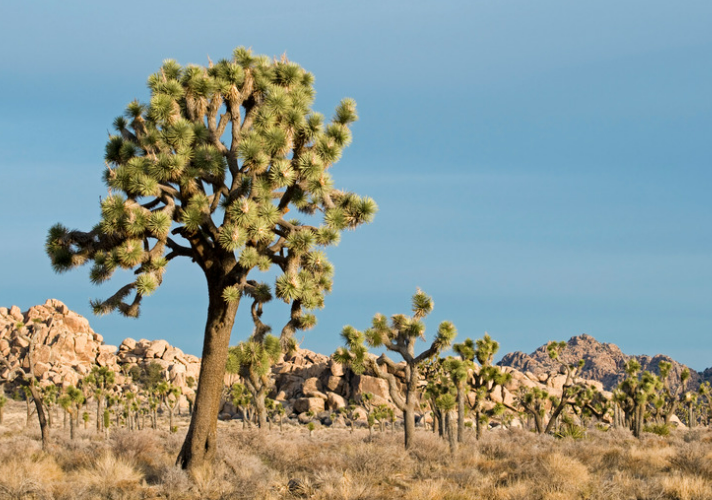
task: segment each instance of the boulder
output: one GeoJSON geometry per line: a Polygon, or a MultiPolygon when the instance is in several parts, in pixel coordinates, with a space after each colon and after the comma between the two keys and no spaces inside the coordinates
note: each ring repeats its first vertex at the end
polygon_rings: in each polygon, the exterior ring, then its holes
{"type": "Polygon", "coordinates": [[[131,352],[136,346],[136,342],[134,339],[130,338],[126,338],[121,344],[119,347],[119,351],[122,352],[131,352]]]}
{"type": "Polygon", "coordinates": [[[309,398],[314,397],[322,398],[323,399],[327,399],[327,396],[321,390],[321,384],[318,378],[314,377],[305,380],[302,386],[302,392],[304,396],[309,398]]]}
{"type": "Polygon", "coordinates": [[[146,348],[145,352],[144,357],[149,359],[152,358],[161,358],[169,346],[168,342],[164,340],[155,340],[146,348]]]}
{"type": "Polygon", "coordinates": [[[370,393],[385,400],[390,401],[390,396],[388,387],[388,383],[384,380],[379,378],[366,375],[358,375],[353,377],[351,385],[353,395],[355,399],[365,393],[370,393]]]}
{"type": "Polygon", "coordinates": [[[328,392],[327,395],[326,408],[333,411],[347,406],[347,402],[344,398],[337,394],[333,392],[328,392]]]}
{"type": "Polygon", "coordinates": [[[294,403],[294,411],[299,414],[310,411],[314,412],[315,414],[321,412],[325,410],[325,400],[321,398],[315,397],[305,397],[297,399],[294,403]]]}

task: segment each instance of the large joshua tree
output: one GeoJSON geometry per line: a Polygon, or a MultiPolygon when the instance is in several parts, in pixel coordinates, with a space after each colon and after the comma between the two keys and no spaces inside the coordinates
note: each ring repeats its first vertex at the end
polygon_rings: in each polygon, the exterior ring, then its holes
{"type": "Polygon", "coordinates": [[[433,310],[433,300],[418,288],[412,299],[412,317],[400,314],[392,316],[390,324],[385,316],[379,313],[374,316],[371,327],[362,333],[351,326],[344,327],[342,333],[346,346],[338,349],[332,357],[338,362],[349,365],[355,373],[362,373],[367,370],[387,381],[389,388],[389,393],[396,407],[403,413],[405,434],[405,449],[412,447],[415,428],[415,412],[420,406],[418,394],[421,365],[427,360],[438,355],[451,344],[457,333],[455,326],[450,321],[444,321],[440,324],[436,337],[428,348],[419,354],[415,355],[415,343],[418,338],[425,339],[425,326],[422,321],[433,310]],[[377,358],[370,356],[365,343],[372,347],[384,347],[388,350],[399,354],[405,362],[405,387],[402,389],[394,374],[399,367],[385,353],[377,358]]]}
{"type": "Polygon", "coordinates": [[[316,247],[337,244],[341,231],[369,222],[378,208],[372,199],[335,189],[330,171],[351,139],[350,124],[357,119],[354,100],[343,99],[330,122],[311,110],[314,94],[312,75],[283,56],[280,60],[254,55],[247,49],[237,48],[231,58],[204,66],[179,64],[169,59],[147,80],[152,95],[148,104],[130,102],[124,116],[115,120],[116,135],[111,135],[106,147],[104,178],[110,192],[101,203],[101,220],[88,232],[69,230],[60,224],[50,228],[46,248],[55,270],[60,272],[92,261],[91,282],[103,283],[119,268],[133,270],[136,278],[107,299],[93,301],[94,312],[101,315],[116,310],[127,316],[137,317],[142,299],[154,292],[161,283],[168,262],[181,256],[196,262],[206,277],[209,301],[199,383],[191,424],[177,461],[185,468],[194,469],[215,457],[216,423],[231,331],[241,297],[256,294],[261,284],[250,276],[256,268],[263,272],[275,265],[281,272],[275,283],[275,296],[290,304],[290,318],[281,333],[281,342],[288,346],[295,331],[313,326],[315,318],[307,311],[322,307],[325,293],[331,290],[332,266],[316,247]],[[305,222],[285,217],[290,208],[295,208],[305,216],[305,222]]]}

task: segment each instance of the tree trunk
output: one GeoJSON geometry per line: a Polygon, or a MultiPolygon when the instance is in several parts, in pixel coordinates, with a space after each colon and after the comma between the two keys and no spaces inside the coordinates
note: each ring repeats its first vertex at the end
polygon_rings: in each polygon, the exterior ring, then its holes
{"type": "Polygon", "coordinates": [[[73,440],[75,439],[75,420],[72,414],[70,413],[69,417],[70,425],[70,439],[73,440]]]}
{"type": "Polygon", "coordinates": [[[169,406],[168,405],[169,421],[169,432],[175,432],[173,431],[174,427],[173,425],[174,409],[169,406]]]}
{"type": "Polygon", "coordinates": [[[41,395],[38,389],[31,385],[30,388],[35,405],[41,432],[42,450],[47,451],[49,445],[50,431],[41,395]]]}
{"type": "Polygon", "coordinates": [[[102,395],[97,395],[97,402],[96,425],[96,429],[97,433],[101,433],[102,431],[102,427],[103,419],[101,418],[103,414],[102,403],[102,399],[103,399],[102,395]]]}
{"type": "Polygon", "coordinates": [[[405,439],[405,450],[411,449],[413,445],[413,441],[415,432],[415,411],[409,404],[403,412],[404,421],[405,439]]]}
{"type": "Polygon", "coordinates": [[[533,414],[533,415],[535,427],[538,434],[542,434],[544,432],[544,428],[541,415],[537,412],[533,414]]]}
{"type": "Polygon", "coordinates": [[[457,391],[457,442],[461,444],[464,440],[465,426],[465,393],[464,388],[458,386],[457,391]]]}
{"type": "Polygon", "coordinates": [[[216,452],[217,438],[217,422],[231,332],[238,306],[238,301],[227,303],[222,297],[222,286],[211,284],[209,279],[209,303],[201,365],[197,392],[190,425],[182,448],[177,458],[177,464],[185,469],[194,470],[201,468],[207,463],[213,460],[216,452]]]}
{"type": "Polygon", "coordinates": [[[553,431],[557,421],[558,417],[563,410],[566,405],[565,393],[564,391],[560,402],[554,410],[545,429],[545,433],[548,434],[553,431]]]}
{"type": "Polygon", "coordinates": [[[476,438],[477,440],[481,439],[482,431],[481,416],[481,412],[478,408],[475,413],[475,418],[476,438]]]}
{"type": "MultiPolygon", "coordinates": [[[[689,404],[688,405],[688,418],[689,422],[688,423],[690,428],[694,428],[695,424],[696,424],[695,420],[693,404],[691,403],[689,404]]],[[[1,421],[1,416],[0,418],[0,423],[1,421]]]]}
{"type": "Polygon", "coordinates": [[[450,453],[453,459],[457,450],[457,443],[455,427],[453,424],[453,411],[448,411],[445,416],[447,431],[450,453]]]}

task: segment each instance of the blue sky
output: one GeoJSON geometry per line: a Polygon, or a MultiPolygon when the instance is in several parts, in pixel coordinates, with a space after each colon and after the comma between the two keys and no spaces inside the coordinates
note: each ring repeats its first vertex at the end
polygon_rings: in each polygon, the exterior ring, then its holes
{"type": "MultiPolygon", "coordinates": [[[[307,0],[303,2],[120,2],[46,2],[38,15],[38,4],[26,2],[0,5],[0,170],[0,203],[5,214],[0,252],[0,305],[27,308],[54,296],[89,318],[94,329],[115,345],[125,338],[165,338],[190,353],[200,354],[207,301],[205,284],[198,270],[187,263],[172,262],[160,291],[145,300],[141,318],[92,317],[87,300],[111,295],[122,280],[97,288],[89,283],[87,268],[55,276],[42,249],[47,229],[56,222],[88,230],[98,219],[104,144],[112,121],[134,97],[147,101],[146,78],[167,57],[194,64],[229,56],[236,45],[250,46],[259,54],[288,56],[316,75],[316,109],[329,116],[342,96],[356,99],[361,120],[354,126],[354,141],[332,173],[338,186],[375,198],[381,208],[373,224],[348,234],[329,254],[336,267],[335,286],[314,330],[305,333],[302,346],[330,354],[341,342],[338,334],[345,323],[364,329],[374,313],[405,313],[417,285],[434,297],[435,309],[428,323],[431,334],[442,319],[453,320],[462,338],[481,336],[486,330],[501,343],[501,352],[530,351],[547,341],[565,339],[584,332],[636,354],[665,353],[699,370],[712,365],[712,169],[712,29],[712,3],[705,1],[542,1],[344,2],[307,0]]],[[[273,302],[266,313],[277,330],[285,320],[285,308],[273,302]]],[[[240,317],[233,333],[233,344],[250,334],[250,324],[240,317]]]]}

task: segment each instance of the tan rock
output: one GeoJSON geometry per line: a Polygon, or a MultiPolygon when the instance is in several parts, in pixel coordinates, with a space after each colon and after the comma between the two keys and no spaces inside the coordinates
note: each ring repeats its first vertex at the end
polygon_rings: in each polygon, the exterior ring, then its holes
{"type": "Polygon", "coordinates": [[[387,382],[385,380],[366,375],[357,375],[352,380],[352,394],[354,398],[358,397],[365,393],[371,393],[388,401],[390,401],[389,391],[387,382]]]}
{"type": "Polygon", "coordinates": [[[36,377],[41,377],[46,373],[48,372],[50,367],[47,363],[43,362],[36,362],[34,366],[34,372],[36,377]]]}
{"type": "Polygon", "coordinates": [[[113,345],[102,344],[98,346],[98,349],[100,353],[105,353],[113,355],[117,352],[117,347],[113,345]]]}
{"type": "Polygon", "coordinates": [[[87,319],[79,315],[73,313],[70,315],[64,316],[62,320],[65,326],[74,332],[78,332],[87,333],[91,330],[87,319]]]}
{"type": "Polygon", "coordinates": [[[305,380],[302,387],[302,392],[305,397],[318,397],[324,399],[328,397],[320,390],[322,389],[320,381],[316,377],[312,377],[305,380]]]}
{"type": "Polygon", "coordinates": [[[327,394],[326,409],[331,410],[337,410],[347,406],[347,401],[341,396],[333,392],[328,392],[327,394]]]}
{"type": "Polygon", "coordinates": [[[152,342],[147,348],[144,355],[145,358],[161,358],[169,346],[168,342],[164,340],[157,340],[152,342]]]}
{"type": "Polygon", "coordinates": [[[136,342],[134,339],[130,338],[125,338],[119,347],[119,351],[122,352],[126,352],[133,351],[133,350],[136,346],[136,342]]]}
{"type": "Polygon", "coordinates": [[[309,411],[313,411],[314,413],[318,413],[324,411],[325,407],[325,400],[321,398],[309,398],[305,397],[303,398],[298,398],[294,403],[294,411],[297,413],[303,413],[309,411]]]}
{"type": "Polygon", "coordinates": [[[323,385],[325,389],[329,391],[338,393],[342,393],[345,385],[343,378],[336,376],[330,376],[323,385]]]}
{"type": "Polygon", "coordinates": [[[329,368],[332,377],[343,377],[345,373],[344,367],[342,364],[338,363],[333,360],[330,360],[329,364],[329,368]]]}
{"type": "Polygon", "coordinates": [[[9,317],[10,317],[15,320],[15,321],[20,322],[24,321],[24,317],[19,307],[15,305],[13,305],[10,309],[8,313],[9,317]]]}

